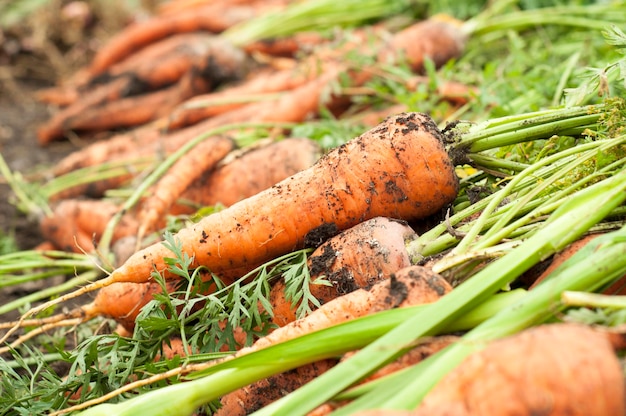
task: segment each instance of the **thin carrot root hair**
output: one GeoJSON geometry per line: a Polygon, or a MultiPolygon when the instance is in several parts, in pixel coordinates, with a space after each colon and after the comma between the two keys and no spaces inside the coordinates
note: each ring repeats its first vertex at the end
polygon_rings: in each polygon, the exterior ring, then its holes
{"type": "MultiPolygon", "coordinates": [[[[47,331],[61,327],[72,326],[76,326],[86,321],[81,318],[70,318],[68,319],[63,319],[56,322],[46,323],[34,329],[19,337],[8,345],[4,347],[0,347],[0,354],[3,354],[31,339],[42,334],[46,333],[47,331]]],[[[6,340],[3,338],[1,342],[3,343],[6,340]]],[[[8,335],[12,335],[11,331],[8,335]]]]}

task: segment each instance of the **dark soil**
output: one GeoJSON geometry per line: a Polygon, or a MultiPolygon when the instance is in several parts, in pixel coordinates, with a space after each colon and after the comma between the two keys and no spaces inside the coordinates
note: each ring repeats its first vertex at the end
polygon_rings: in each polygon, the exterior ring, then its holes
{"type": "MultiPolygon", "coordinates": [[[[47,107],[33,100],[33,92],[42,86],[39,82],[13,79],[0,84],[0,153],[13,173],[18,173],[27,178],[37,172],[44,175],[45,170],[77,147],[68,142],[60,142],[47,147],[38,146],[36,140],[36,127],[48,117],[47,107]]],[[[42,242],[36,215],[22,212],[16,208],[14,194],[4,177],[0,177],[0,235],[13,236],[19,250],[31,249],[42,242]]],[[[41,289],[51,282],[41,281],[19,286],[0,289],[0,305],[27,294],[41,289]]]]}
{"type": "MultiPolygon", "coordinates": [[[[0,27],[0,153],[12,171],[25,177],[28,183],[41,183],[47,172],[60,159],[80,147],[81,143],[56,142],[44,147],[37,145],[36,128],[45,121],[54,110],[35,100],[34,93],[39,89],[52,86],[61,80],[69,78],[76,70],[88,63],[95,52],[109,37],[118,32],[130,21],[129,5],[122,0],[73,2],[69,0],[53,0],[47,2],[9,27],[0,27]]],[[[13,236],[19,250],[32,249],[42,242],[36,214],[23,212],[16,208],[14,192],[0,173],[0,237],[13,236]]],[[[55,283],[48,279],[41,281],[0,289],[0,305],[55,283]]],[[[152,7],[154,2],[144,2],[152,7]]]]}
{"type": "MultiPolygon", "coordinates": [[[[39,124],[46,120],[48,113],[46,107],[33,99],[32,94],[41,86],[23,81],[12,81],[14,91],[6,93],[6,88],[0,87],[0,152],[12,171],[28,177],[36,172],[44,174],[45,170],[76,147],[67,142],[57,143],[48,147],[41,147],[37,145],[36,136],[36,129],[39,124]]],[[[16,208],[12,190],[3,178],[0,187],[0,193],[5,196],[0,201],[0,229],[2,233],[15,236],[20,249],[29,249],[42,242],[38,230],[36,218],[23,212],[19,212],[16,208]]]]}

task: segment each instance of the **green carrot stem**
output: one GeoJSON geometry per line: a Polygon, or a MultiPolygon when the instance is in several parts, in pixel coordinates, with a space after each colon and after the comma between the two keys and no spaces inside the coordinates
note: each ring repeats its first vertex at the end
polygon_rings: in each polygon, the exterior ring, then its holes
{"type": "Polygon", "coordinates": [[[429,390],[468,355],[483,348],[489,341],[509,335],[531,326],[545,321],[562,311],[566,305],[560,303],[561,293],[568,290],[594,291],[608,284],[626,273],[626,227],[592,241],[553,272],[551,276],[526,295],[523,299],[510,305],[469,332],[457,343],[448,347],[399,375],[394,379],[395,391],[388,383],[378,390],[373,390],[333,414],[340,416],[360,410],[376,408],[395,409],[413,409],[418,405],[429,390]],[[398,386],[403,386],[399,391],[398,386]]]}
{"type": "Polygon", "coordinates": [[[256,41],[286,36],[301,31],[326,29],[338,26],[346,26],[358,24],[364,21],[381,18],[399,13],[409,6],[410,2],[406,0],[346,0],[339,2],[331,0],[314,0],[294,3],[283,10],[261,16],[246,22],[236,25],[222,33],[221,36],[237,46],[243,46],[256,41]]]}
{"type": "Polygon", "coordinates": [[[585,292],[581,291],[567,290],[561,294],[561,302],[566,306],[572,307],[575,306],[581,307],[600,308],[621,309],[626,308],[626,296],[605,295],[603,294],[585,292]]]}
{"type": "MultiPolygon", "coordinates": [[[[218,398],[224,394],[263,378],[312,362],[337,356],[362,347],[406,320],[427,305],[419,305],[411,307],[385,311],[360,318],[251,353],[232,360],[223,361],[205,370],[190,374],[187,378],[191,381],[143,394],[132,399],[115,405],[103,404],[94,407],[82,413],[83,416],[92,416],[104,414],[132,415],[139,411],[156,416],[188,416],[198,407],[218,398]]],[[[515,290],[493,296],[473,310],[450,325],[448,331],[466,330],[474,327],[509,305],[527,295],[525,290],[515,290]]]]}

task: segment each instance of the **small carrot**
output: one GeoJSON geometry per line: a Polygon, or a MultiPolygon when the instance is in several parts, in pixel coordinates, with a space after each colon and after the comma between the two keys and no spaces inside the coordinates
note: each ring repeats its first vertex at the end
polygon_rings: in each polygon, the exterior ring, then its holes
{"type": "Polygon", "coordinates": [[[485,349],[470,356],[428,393],[419,408],[411,414],[415,416],[460,415],[566,415],[621,415],[626,413],[625,386],[622,368],[615,353],[615,347],[608,333],[579,324],[553,324],[536,327],[490,344],[485,349]]]}
{"type": "Polygon", "coordinates": [[[432,60],[436,66],[441,66],[452,58],[461,56],[468,38],[461,26],[461,22],[444,16],[434,16],[410,26],[397,33],[391,38],[388,48],[382,49],[379,53],[379,60],[384,61],[396,61],[403,56],[415,72],[423,70],[424,59],[428,58],[432,60]]]}
{"type": "Polygon", "coordinates": [[[138,50],[156,41],[175,34],[199,31],[205,31],[213,33],[219,33],[237,23],[242,22],[265,12],[269,9],[274,9],[281,6],[284,1],[260,2],[256,5],[228,6],[220,3],[210,4],[166,16],[157,16],[146,21],[132,24],[108,42],[95,56],[89,68],[92,75],[100,74],[112,65],[138,50]]]}
{"type": "MultiPolygon", "coordinates": [[[[61,201],[54,207],[52,216],[43,217],[40,221],[40,229],[43,237],[59,249],[70,252],[94,252],[95,244],[100,238],[107,223],[119,209],[118,205],[106,200],[79,200],[69,199],[61,201]]],[[[114,237],[115,241],[123,236],[137,234],[137,224],[131,216],[123,216],[116,228],[114,237]]]]}
{"type": "Polygon", "coordinates": [[[246,96],[250,99],[272,93],[291,90],[313,80],[322,73],[322,69],[318,66],[314,68],[305,68],[287,69],[279,71],[264,71],[244,81],[215,92],[197,96],[183,103],[168,116],[167,130],[175,130],[196,123],[200,121],[244,106],[248,104],[245,100],[246,96]]]}
{"type": "Polygon", "coordinates": [[[139,126],[166,115],[180,103],[199,92],[211,90],[212,86],[211,82],[202,75],[200,68],[193,68],[176,83],[169,87],[156,91],[112,101],[87,109],[79,114],[74,115],[66,119],[63,124],[63,131],[88,132],[92,133],[102,131],[139,126]]]}
{"type": "MultiPolygon", "coordinates": [[[[408,220],[426,217],[439,211],[457,196],[458,179],[442,141],[441,133],[435,124],[427,115],[416,113],[404,113],[390,118],[380,125],[330,152],[310,168],[292,176],[273,187],[226,209],[206,217],[196,224],[180,231],[174,236],[181,246],[182,252],[193,258],[192,267],[203,265],[215,273],[242,267],[252,267],[303,246],[307,234],[318,227],[333,224],[342,231],[370,218],[382,216],[408,220]]],[[[53,304],[119,281],[136,282],[148,281],[153,270],[161,273],[167,278],[173,277],[164,259],[171,256],[170,250],[159,242],[139,251],[106,278],[52,301],[53,304]]],[[[37,308],[46,308],[50,303],[37,308]]]]}
{"type": "Polygon", "coordinates": [[[158,181],[148,198],[144,200],[138,214],[140,238],[150,232],[155,230],[159,220],[167,213],[174,202],[194,180],[201,176],[204,171],[210,170],[234,148],[236,144],[229,138],[221,135],[212,137],[202,142],[192,151],[186,154],[174,164],[170,170],[158,181]]]}
{"type": "Polygon", "coordinates": [[[120,98],[130,81],[126,77],[116,79],[110,83],[97,87],[79,101],[78,101],[58,112],[50,119],[38,128],[37,133],[37,137],[39,145],[45,145],[56,139],[63,136],[66,132],[65,123],[67,119],[80,114],[87,109],[106,101],[113,101],[120,98]]]}
{"type": "MultiPolygon", "coordinates": [[[[309,288],[310,292],[322,305],[337,297],[358,289],[367,289],[380,280],[387,278],[393,273],[411,264],[405,245],[406,242],[418,237],[406,223],[383,217],[375,217],[344,231],[320,245],[309,257],[308,265],[312,283],[309,288]],[[315,284],[315,279],[320,277],[325,279],[331,286],[315,284]]],[[[296,312],[299,302],[294,305],[285,298],[285,282],[279,279],[273,286],[270,293],[273,315],[272,321],[280,327],[296,320],[296,312]]]]}
{"type": "Polygon", "coordinates": [[[287,138],[282,140],[244,148],[239,151],[233,151],[221,161],[214,170],[206,172],[181,194],[180,198],[182,202],[174,205],[170,210],[170,214],[192,213],[193,209],[187,202],[191,202],[196,207],[220,205],[228,207],[246,198],[250,197],[295,174],[312,166],[321,157],[321,150],[318,144],[310,139],[300,138],[287,138]]]}

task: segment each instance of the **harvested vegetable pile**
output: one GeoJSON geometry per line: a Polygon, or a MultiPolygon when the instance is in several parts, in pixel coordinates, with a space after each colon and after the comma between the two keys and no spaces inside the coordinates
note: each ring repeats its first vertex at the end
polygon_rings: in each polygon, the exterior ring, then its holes
{"type": "Polygon", "coordinates": [[[50,106],[50,118],[39,125],[32,144],[49,150],[67,140],[77,148],[41,174],[17,172],[0,156],[0,171],[13,191],[12,202],[41,229],[39,245],[0,253],[0,287],[18,287],[28,282],[62,277],[63,281],[0,306],[0,314],[20,312],[17,320],[0,320],[0,414],[309,415],[626,414],[623,371],[624,315],[626,160],[626,21],[623,1],[549,6],[527,1],[470,2],[448,6],[426,1],[384,0],[175,0],[164,2],[104,40],[88,63],[36,93],[36,99],[50,106]]]}

